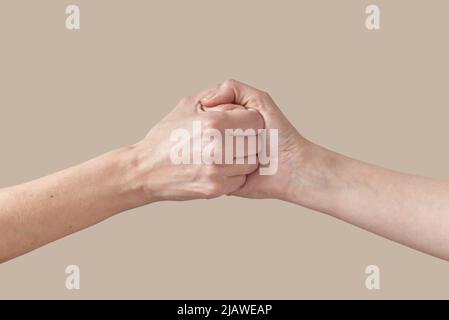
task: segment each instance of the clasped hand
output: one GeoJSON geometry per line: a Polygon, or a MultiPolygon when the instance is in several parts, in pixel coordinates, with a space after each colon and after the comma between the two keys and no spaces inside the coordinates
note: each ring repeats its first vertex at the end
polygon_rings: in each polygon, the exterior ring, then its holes
{"type": "MultiPolygon", "coordinates": [[[[303,145],[307,143],[285,117],[268,94],[234,80],[228,80],[221,84],[208,89],[196,95],[183,98],[173,110],[151,130],[145,138],[135,146],[139,154],[139,167],[143,171],[140,175],[144,180],[146,202],[165,200],[187,200],[201,198],[209,199],[225,195],[235,195],[253,198],[272,197],[286,199],[291,179],[292,165],[298,161],[290,161],[299,157],[303,145]],[[209,162],[189,161],[197,155],[207,151],[205,142],[201,143],[195,148],[197,134],[191,124],[201,125],[201,132],[214,131],[226,136],[228,130],[237,130],[257,132],[266,132],[265,138],[272,132],[277,132],[275,149],[273,139],[257,139],[255,153],[249,147],[239,154],[234,144],[230,149],[235,161],[231,163],[224,160],[229,156],[224,154],[225,145],[219,146],[223,153],[217,157],[223,161],[209,162]],[[173,150],[179,142],[170,138],[172,133],[181,129],[189,133],[182,143],[188,146],[191,153],[184,162],[173,160],[173,150]],[[262,163],[256,153],[261,151],[261,144],[265,144],[264,151],[268,156],[272,163],[262,163]],[[272,170],[264,174],[262,170],[271,164],[272,170]]],[[[248,145],[250,137],[246,135],[246,145],[248,145]]]]}
{"type": "Polygon", "coordinates": [[[237,81],[228,80],[199,94],[185,98],[138,143],[115,150],[79,165],[21,185],[0,189],[0,262],[8,260],[62,237],[97,223],[118,213],[156,201],[173,200],[209,199],[225,195],[232,195],[250,198],[273,198],[291,202],[332,216],[411,247],[449,260],[449,200],[449,181],[400,173],[346,157],[315,144],[302,137],[286,118],[268,94],[237,81]],[[248,148],[240,148],[239,144],[247,144],[248,148]]]}

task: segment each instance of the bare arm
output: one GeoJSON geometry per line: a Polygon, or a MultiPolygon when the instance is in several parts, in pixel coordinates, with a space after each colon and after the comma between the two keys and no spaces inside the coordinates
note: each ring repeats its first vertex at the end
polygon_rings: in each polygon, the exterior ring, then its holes
{"type": "Polygon", "coordinates": [[[441,180],[400,173],[372,165],[343,156],[310,143],[305,149],[299,164],[292,177],[291,184],[286,200],[293,202],[325,213],[418,250],[449,260],[449,181],[441,180]]]}
{"type": "MultiPolygon", "coordinates": [[[[171,148],[177,143],[169,138],[174,129],[192,130],[192,122],[203,123],[203,130],[212,129],[220,132],[227,128],[252,128],[256,130],[263,126],[262,118],[257,111],[249,111],[240,106],[221,106],[221,112],[204,112],[198,99],[210,91],[206,90],[195,97],[189,97],[182,99],[175,109],[153,128],[143,140],[131,146],[116,150],[77,166],[25,184],[0,190],[0,263],[8,260],[55,240],[97,223],[117,213],[153,202],[167,200],[185,200],[218,197],[235,191],[245,183],[247,175],[257,170],[258,164],[238,164],[206,165],[174,164],[170,157],[171,148]]],[[[190,140],[185,143],[192,144],[190,140]]]]}
{"type": "Polygon", "coordinates": [[[144,198],[142,188],[132,183],[135,161],[133,161],[133,147],[114,151],[80,165],[25,184],[0,190],[0,262],[10,259],[52,241],[97,223],[117,213],[139,205],[144,198]]]}
{"type": "Polygon", "coordinates": [[[252,198],[275,198],[295,203],[330,215],[421,251],[449,260],[449,181],[440,180],[399,173],[345,157],[314,144],[302,137],[286,118],[268,94],[234,80],[228,80],[219,88],[214,96],[203,99],[203,105],[210,107],[223,103],[239,103],[250,109],[256,109],[263,115],[267,131],[271,128],[279,130],[279,168],[276,174],[269,176],[261,176],[256,173],[250,175],[246,183],[235,195],[252,198]]]}

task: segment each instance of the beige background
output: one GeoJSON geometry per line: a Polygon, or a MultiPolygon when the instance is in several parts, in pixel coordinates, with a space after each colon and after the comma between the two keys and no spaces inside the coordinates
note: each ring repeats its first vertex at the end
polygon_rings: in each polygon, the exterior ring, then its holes
{"type": "MultiPolygon", "coordinates": [[[[316,142],[353,157],[406,172],[449,178],[448,119],[448,58],[449,2],[444,0],[346,1],[262,1],[258,0],[122,1],[1,0],[0,5],[0,187],[17,184],[78,163],[114,148],[137,141],[183,96],[232,77],[269,91],[296,127],[306,136],[316,142]],[[373,3],[381,5],[381,31],[371,32],[364,28],[365,6],[373,3]],[[71,2],[81,7],[81,31],[65,30],[65,6],[71,2]]],[[[161,203],[134,210],[0,266],[0,298],[449,298],[449,263],[412,250],[310,210],[277,201],[259,201],[231,198],[183,203],[161,203]],[[381,291],[366,291],[364,269],[369,264],[378,264],[381,270],[381,291]],[[65,290],[65,266],[77,263],[81,268],[81,291],[65,290]]]]}

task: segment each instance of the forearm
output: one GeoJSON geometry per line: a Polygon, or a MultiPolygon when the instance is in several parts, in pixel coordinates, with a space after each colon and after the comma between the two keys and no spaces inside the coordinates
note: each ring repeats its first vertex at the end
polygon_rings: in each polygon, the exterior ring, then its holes
{"type": "MultiPolygon", "coordinates": [[[[258,164],[211,164],[191,165],[187,163],[175,164],[172,151],[182,142],[182,146],[189,150],[197,138],[192,124],[198,122],[203,124],[201,130],[223,133],[227,129],[247,128],[256,131],[262,129],[264,121],[258,112],[236,105],[222,105],[219,112],[206,112],[199,103],[200,99],[210,93],[211,88],[193,96],[183,98],[171,112],[147,133],[144,139],[131,146],[114,151],[80,165],[40,179],[18,186],[0,190],[0,262],[13,258],[64,236],[97,223],[117,213],[152,202],[168,200],[177,201],[199,199],[209,199],[232,193],[241,188],[246,181],[248,175],[254,173],[258,168],[258,164]],[[173,141],[173,135],[179,128],[183,134],[181,141],[173,141]]],[[[198,155],[203,155],[203,145],[198,155]]]]}
{"type": "Polygon", "coordinates": [[[116,150],[77,166],[62,171],[46,177],[13,187],[0,190],[0,262],[5,261],[67,235],[97,223],[115,214],[142,204],[142,188],[136,181],[137,170],[135,170],[136,161],[132,146],[116,150]]]}
{"type": "Polygon", "coordinates": [[[345,157],[312,144],[307,147],[298,169],[292,177],[292,186],[288,200],[328,214],[370,231],[406,245],[442,258],[449,259],[449,183],[446,181],[403,174],[375,166],[345,157]]]}

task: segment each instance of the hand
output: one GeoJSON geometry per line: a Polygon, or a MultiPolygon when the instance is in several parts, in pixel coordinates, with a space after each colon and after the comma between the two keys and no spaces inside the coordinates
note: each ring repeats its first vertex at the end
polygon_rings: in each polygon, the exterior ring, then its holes
{"type": "MultiPolygon", "coordinates": [[[[224,135],[225,129],[246,129],[251,128],[256,131],[263,127],[263,120],[257,111],[244,108],[238,105],[224,104],[216,108],[217,112],[207,112],[200,103],[200,99],[210,92],[206,91],[195,96],[183,98],[171,113],[169,114],[149,132],[145,139],[136,145],[138,169],[137,180],[144,185],[144,203],[162,200],[185,200],[201,198],[213,198],[231,193],[240,188],[246,182],[246,176],[258,169],[258,164],[248,164],[247,160],[242,164],[174,164],[170,156],[172,148],[176,145],[176,141],[171,141],[170,136],[177,129],[186,129],[190,135],[188,142],[192,147],[195,136],[193,132],[193,123],[200,121],[203,133],[210,128],[219,130],[224,135]]],[[[205,147],[204,142],[199,151],[201,153],[205,147]]],[[[191,147],[191,155],[193,161],[193,151],[191,147]]]]}
{"type": "Polygon", "coordinates": [[[297,167],[304,157],[308,148],[313,146],[310,142],[303,138],[287,119],[276,105],[270,96],[266,93],[234,80],[227,80],[221,85],[210,91],[209,95],[200,101],[206,107],[212,108],[218,105],[230,103],[238,104],[243,106],[249,110],[256,110],[261,114],[264,120],[267,133],[271,129],[278,129],[278,147],[278,170],[276,174],[272,175],[260,175],[258,171],[250,174],[244,186],[232,194],[250,198],[274,198],[291,201],[293,196],[297,192],[296,187],[293,186],[293,182],[297,180],[295,176],[303,169],[297,167]]]}
{"type": "MultiPolygon", "coordinates": [[[[414,248],[449,260],[448,214],[449,208],[449,185],[447,181],[404,174],[378,167],[343,156],[309,142],[298,133],[267,94],[236,81],[228,80],[223,84],[193,97],[184,98],[172,112],[153,128],[143,140],[131,146],[118,149],[76,166],[24,184],[0,190],[0,263],[67,235],[97,223],[117,213],[152,202],[162,200],[184,200],[200,198],[212,198],[227,194],[256,198],[276,198],[293,202],[330,215],[414,248]],[[265,149],[250,148],[241,155],[244,164],[217,164],[205,161],[213,152],[213,159],[234,159],[227,152],[227,143],[224,156],[217,148],[224,141],[204,140],[205,134],[198,133],[198,127],[204,131],[213,129],[214,134],[227,137],[225,129],[278,130],[278,144],[268,145],[265,149]],[[279,146],[274,155],[270,153],[268,160],[277,159],[277,172],[273,175],[261,175],[257,161],[250,165],[247,161],[272,149],[273,145],[279,146]],[[200,157],[198,163],[176,164],[173,158],[178,145],[191,146],[181,159],[200,157]],[[182,132],[186,138],[182,143],[173,141],[173,132],[182,132]],[[197,144],[198,135],[202,138],[197,144]]],[[[236,131],[232,135],[242,135],[236,131]]]]}

